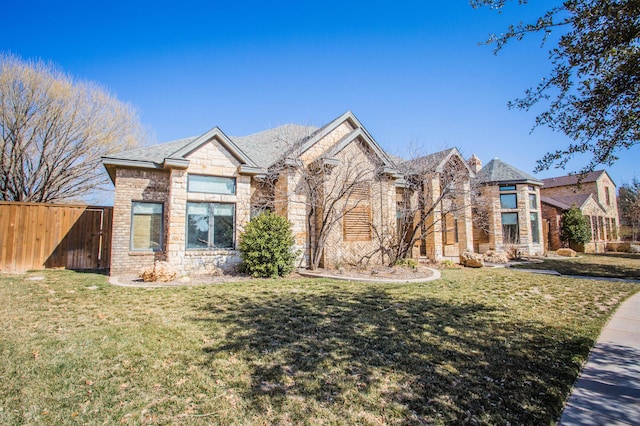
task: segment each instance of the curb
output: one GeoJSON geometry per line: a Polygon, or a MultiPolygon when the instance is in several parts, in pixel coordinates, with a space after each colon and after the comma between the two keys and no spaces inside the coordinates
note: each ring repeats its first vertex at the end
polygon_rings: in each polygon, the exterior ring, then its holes
{"type": "Polygon", "coordinates": [[[404,279],[368,278],[350,277],[344,276],[344,277],[326,274],[314,273],[306,271],[297,271],[298,274],[302,276],[314,278],[323,278],[355,282],[384,283],[418,283],[436,280],[441,278],[441,272],[431,268],[426,268],[434,274],[430,277],[414,279],[404,279]]]}

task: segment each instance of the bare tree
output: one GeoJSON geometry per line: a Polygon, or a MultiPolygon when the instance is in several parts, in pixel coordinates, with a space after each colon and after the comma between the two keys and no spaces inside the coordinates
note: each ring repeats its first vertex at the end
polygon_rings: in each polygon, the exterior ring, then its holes
{"type": "Polygon", "coordinates": [[[40,61],[26,62],[10,54],[0,54],[0,200],[13,201],[47,202],[76,200],[108,184],[108,177],[99,164],[101,156],[132,148],[143,140],[144,132],[133,107],[119,101],[97,85],[85,82],[77,82],[51,65],[40,61]]]}
{"type": "Polygon", "coordinates": [[[398,169],[402,176],[396,202],[397,219],[395,224],[388,224],[379,229],[375,229],[375,233],[380,243],[380,248],[391,264],[412,256],[413,247],[420,241],[421,250],[425,250],[427,238],[435,232],[441,233],[445,242],[452,243],[458,234],[458,227],[466,226],[466,221],[471,220],[470,201],[478,192],[473,188],[469,169],[458,155],[453,155],[446,161],[446,155],[452,150],[446,150],[439,153],[415,158],[408,161],[398,161],[398,169]],[[441,163],[443,160],[447,163],[442,167],[441,163]],[[458,223],[458,216],[463,220],[458,223]]]}
{"type": "MultiPolygon", "coordinates": [[[[278,146],[286,145],[282,159],[274,164],[265,176],[260,177],[260,182],[252,197],[252,210],[256,211],[267,209],[284,214],[285,209],[297,209],[303,211],[305,216],[306,252],[309,268],[316,269],[323,264],[326,245],[331,236],[346,217],[355,212],[370,199],[369,188],[379,175],[380,163],[366,144],[355,140],[343,151],[332,153],[330,149],[314,158],[312,153],[304,151],[306,141],[309,135],[296,134],[291,128],[285,128],[273,145],[278,146]]],[[[369,227],[369,218],[361,225],[369,227]]]]}

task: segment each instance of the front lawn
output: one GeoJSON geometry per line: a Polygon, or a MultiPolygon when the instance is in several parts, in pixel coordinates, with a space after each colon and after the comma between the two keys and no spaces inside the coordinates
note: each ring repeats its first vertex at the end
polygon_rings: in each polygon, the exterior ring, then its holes
{"type": "Polygon", "coordinates": [[[112,287],[103,276],[60,271],[36,272],[23,276],[0,276],[0,424],[61,424],[446,424],[473,423],[496,424],[548,424],[557,419],[580,367],[606,319],[621,301],[640,288],[633,284],[562,278],[501,269],[466,270],[445,270],[441,280],[420,284],[365,284],[313,279],[260,280],[195,287],[141,289],[112,287]]]}
{"type": "Polygon", "coordinates": [[[572,258],[543,258],[543,263],[529,263],[513,266],[517,268],[554,270],[564,275],[592,276],[610,278],[624,278],[640,280],[640,254],[620,253],[590,254],[578,253],[578,257],[572,258]]]}

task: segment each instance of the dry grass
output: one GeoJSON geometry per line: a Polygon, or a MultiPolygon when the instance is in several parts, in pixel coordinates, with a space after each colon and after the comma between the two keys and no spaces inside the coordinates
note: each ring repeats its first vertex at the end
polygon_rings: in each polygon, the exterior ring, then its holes
{"type": "Polygon", "coordinates": [[[546,269],[555,270],[564,275],[591,276],[610,278],[624,278],[640,280],[640,254],[618,253],[594,254],[589,254],[579,253],[578,257],[574,258],[545,258],[543,263],[530,263],[514,266],[518,268],[535,269],[546,269]]]}
{"type": "Polygon", "coordinates": [[[145,424],[454,424],[466,422],[490,424],[548,424],[556,420],[580,367],[605,320],[622,300],[639,289],[636,285],[542,276],[507,270],[444,270],[442,280],[421,284],[363,284],[323,280],[259,280],[194,287],[142,289],[111,287],[103,276],[65,272],[31,273],[45,278],[31,281],[24,276],[0,276],[0,323],[0,424],[61,424],[145,424]]]}

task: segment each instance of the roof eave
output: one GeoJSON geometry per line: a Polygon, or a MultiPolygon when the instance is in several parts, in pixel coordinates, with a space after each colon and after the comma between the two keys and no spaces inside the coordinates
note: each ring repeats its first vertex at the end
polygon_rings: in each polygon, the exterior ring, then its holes
{"type": "Polygon", "coordinates": [[[259,175],[263,175],[267,172],[263,168],[255,166],[241,165],[238,168],[238,173],[246,175],[258,176],[259,175]]]}

